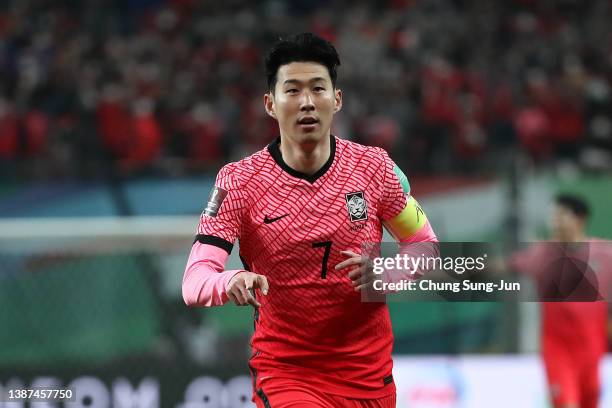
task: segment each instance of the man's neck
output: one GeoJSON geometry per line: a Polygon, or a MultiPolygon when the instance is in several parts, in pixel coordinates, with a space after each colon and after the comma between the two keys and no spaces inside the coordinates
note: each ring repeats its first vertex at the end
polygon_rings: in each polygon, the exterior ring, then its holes
{"type": "Polygon", "coordinates": [[[290,167],[295,170],[305,174],[312,175],[322,168],[329,158],[331,153],[330,140],[330,136],[322,138],[319,143],[307,143],[301,144],[297,143],[293,143],[287,138],[281,138],[280,150],[284,162],[290,167]]]}
{"type": "Polygon", "coordinates": [[[587,239],[585,234],[583,233],[578,233],[574,234],[570,234],[562,236],[563,235],[558,235],[553,237],[556,241],[563,242],[583,242],[587,239]]]}
{"type": "Polygon", "coordinates": [[[572,236],[572,242],[582,242],[586,241],[586,236],[585,234],[581,232],[582,233],[578,233],[572,236]]]}

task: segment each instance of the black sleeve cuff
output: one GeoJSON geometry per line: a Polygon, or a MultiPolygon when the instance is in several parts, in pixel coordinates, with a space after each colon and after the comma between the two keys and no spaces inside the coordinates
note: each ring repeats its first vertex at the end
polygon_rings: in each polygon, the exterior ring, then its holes
{"type": "Polygon", "coordinates": [[[195,238],[193,243],[198,242],[202,244],[206,244],[216,246],[224,250],[229,254],[231,253],[233,247],[233,243],[221,238],[211,235],[198,234],[195,238]]]}

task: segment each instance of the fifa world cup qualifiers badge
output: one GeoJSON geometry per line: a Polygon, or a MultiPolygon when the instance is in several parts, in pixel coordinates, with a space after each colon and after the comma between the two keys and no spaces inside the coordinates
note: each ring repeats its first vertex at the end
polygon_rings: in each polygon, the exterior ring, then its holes
{"type": "Polygon", "coordinates": [[[216,217],[224,199],[227,197],[228,191],[222,188],[215,186],[210,195],[209,200],[205,209],[203,213],[204,215],[212,217],[216,217]]]}
{"type": "Polygon", "coordinates": [[[363,220],[367,220],[367,203],[364,197],[364,192],[354,192],[346,194],[346,199],[347,207],[349,215],[351,222],[363,220]]]}

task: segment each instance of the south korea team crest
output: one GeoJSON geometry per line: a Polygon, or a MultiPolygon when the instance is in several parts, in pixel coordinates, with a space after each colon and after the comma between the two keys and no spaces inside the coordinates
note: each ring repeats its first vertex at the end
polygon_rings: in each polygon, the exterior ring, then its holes
{"type": "Polygon", "coordinates": [[[367,203],[364,197],[364,192],[352,192],[345,195],[346,199],[347,207],[349,215],[351,222],[354,222],[368,219],[367,210],[367,203]]]}

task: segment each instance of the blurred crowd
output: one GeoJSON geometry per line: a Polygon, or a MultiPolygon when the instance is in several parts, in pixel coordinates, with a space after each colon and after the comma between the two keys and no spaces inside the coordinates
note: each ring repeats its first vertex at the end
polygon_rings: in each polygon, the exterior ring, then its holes
{"type": "Polygon", "coordinates": [[[537,165],[564,161],[594,170],[612,167],[612,29],[612,3],[608,0],[462,0],[311,1],[181,0],[4,0],[0,5],[0,172],[31,177],[91,177],[105,171],[173,175],[216,170],[221,164],[258,150],[277,136],[277,125],[265,115],[262,99],[265,88],[262,58],[278,36],[309,30],[335,43],[340,53],[339,85],[344,91],[344,107],[335,120],[334,133],[346,138],[387,148],[400,165],[412,173],[480,172],[501,166],[519,151],[537,165]]]}

